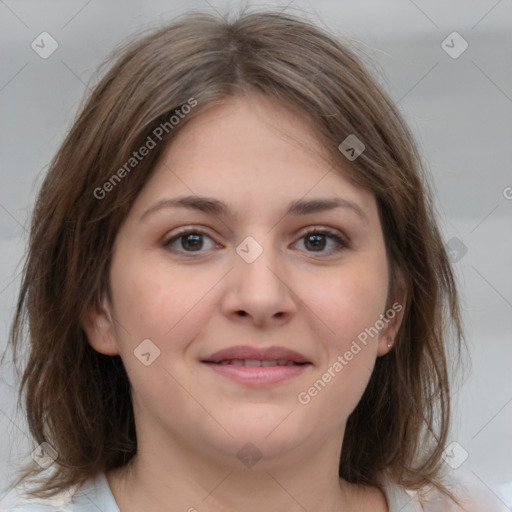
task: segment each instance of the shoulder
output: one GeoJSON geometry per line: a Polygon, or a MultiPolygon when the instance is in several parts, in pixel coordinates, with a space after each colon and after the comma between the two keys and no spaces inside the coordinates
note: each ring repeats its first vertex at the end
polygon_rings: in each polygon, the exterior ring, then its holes
{"type": "Polygon", "coordinates": [[[0,512],[49,512],[53,511],[54,512],[58,511],[69,510],[70,509],[63,509],[55,506],[42,503],[37,503],[28,503],[20,505],[15,505],[14,507],[5,509],[0,507],[0,512]]]}
{"type": "Polygon", "coordinates": [[[72,493],[61,493],[51,498],[44,499],[40,498],[30,497],[25,494],[27,488],[13,490],[0,501],[0,512],[34,512],[38,511],[45,512],[70,512],[73,510],[72,505],[72,493]]]}
{"type": "Polygon", "coordinates": [[[50,498],[45,499],[35,498],[27,498],[16,490],[12,493],[4,498],[0,503],[0,512],[96,512],[100,510],[103,512],[120,512],[111,493],[108,483],[104,474],[101,474],[87,481],[81,486],[70,489],[50,498]]]}
{"type": "MultiPolygon", "coordinates": [[[[66,503],[55,499],[48,499],[28,498],[21,496],[10,496],[8,500],[3,500],[0,504],[0,512],[70,512],[74,511],[72,500],[66,503]]],[[[59,494],[56,498],[60,498],[59,494]]]]}
{"type": "Polygon", "coordinates": [[[388,481],[385,487],[390,512],[501,512],[508,509],[503,507],[503,503],[492,493],[475,484],[473,480],[465,478],[454,479],[453,477],[444,482],[447,488],[458,501],[453,501],[450,497],[431,486],[425,487],[418,490],[410,490],[388,481]]]}

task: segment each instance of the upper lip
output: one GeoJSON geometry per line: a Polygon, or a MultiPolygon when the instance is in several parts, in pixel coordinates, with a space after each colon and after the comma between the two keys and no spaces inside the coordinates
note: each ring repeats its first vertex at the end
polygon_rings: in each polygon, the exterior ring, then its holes
{"type": "Polygon", "coordinates": [[[293,350],[284,347],[274,346],[266,348],[259,348],[248,346],[234,346],[216,352],[202,359],[202,362],[209,362],[216,363],[228,360],[259,360],[264,361],[285,360],[297,363],[310,363],[310,361],[303,355],[293,350]]]}

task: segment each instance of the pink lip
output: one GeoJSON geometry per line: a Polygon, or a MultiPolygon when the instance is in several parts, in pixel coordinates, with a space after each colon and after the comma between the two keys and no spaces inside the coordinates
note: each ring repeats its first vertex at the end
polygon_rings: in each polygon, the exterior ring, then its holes
{"type": "Polygon", "coordinates": [[[277,383],[297,376],[304,372],[311,364],[302,354],[283,347],[272,347],[265,349],[254,348],[249,346],[236,346],[216,352],[202,360],[202,363],[206,364],[214,371],[237,382],[256,387],[277,383]],[[233,364],[218,364],[222,361],[231,361],[233,360],[248,360],[271,361],[286,360],[297,364],[292,365],[260,366],[236,366],[233,364]]]}
{"type": "Polygon", "coordinates": [[[309,364],[289,366],[261,367],[249,367],[226,365],[220,365],[213,363],[206,363],[212,370],[233,380],[248,385],[257,386],[261,386],[273,384],[286,380],[299,375],[305,371],[310,366],[309,364]]]}
{"type": "Polygon", "coordinates": [[[214,353],[202,359],[203,362],[212,362],[217,363],[224,360],[242,359],[243,360],[288,360],[297,363],[309,363],[310,361],[303,355],[293,350],[282,347],[275,346],[267,348],[258,348],[247,346],[234,346],[214,353]]]}

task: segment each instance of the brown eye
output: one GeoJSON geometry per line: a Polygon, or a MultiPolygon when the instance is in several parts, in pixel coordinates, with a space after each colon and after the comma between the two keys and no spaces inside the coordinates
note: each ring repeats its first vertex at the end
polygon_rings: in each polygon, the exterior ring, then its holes
{"type": "Polygon", "coordinates": [[[348,247],[348,244],[344,237],[334,231],[324,229],[313,229],[303,235],[300,240],[304,240],[303,244],[307,252],[330,253],[339,251],[348,247]]]}
{"type": "Polygon", "coordinates": [[[179,240],[180,240],[181,244],[181,248],[188,250],[197,251],[202,248],[204,244],[203,235],[196,233],[192,233],[180,236],[179,240]]]}
{"type": "Polygon", "coordinates": [[[322,251],[326,247],[327,243],[326,236],[322,234],[310,234],[305,237],[305,247],[314,251],[322,251]]]}
{"type": "Polygon", "coordinates": [[[207,249],[217,246],[210,236],[202,232],[195,230],[186,230],[178,233],[166,240],[163,244],[164,246],[173,252],[189,253],[192,252],[204,252],[201,250],[205,248],[207,249]],[[207,244],[209,240],[211,244],[207,244]]]}

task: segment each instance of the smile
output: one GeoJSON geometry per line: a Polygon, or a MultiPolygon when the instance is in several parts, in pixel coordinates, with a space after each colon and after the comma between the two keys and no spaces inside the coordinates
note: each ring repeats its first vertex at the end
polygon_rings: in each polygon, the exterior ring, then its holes
{"type": "Polygon", "coordinates": [[[284,347],[273,347],[265,348],[246,346],[233,346],[213,353],[200,361],[209,367],[217,374],[227,378],[238,383],[252,387],[263,387],[278,383],[299,376],[313,364],[302,354],[284,347]]]}
{"type": "Polygon", "coordinates": [[[286,366],[290,366],[302,364],[308,364],[306,363],[300,363],[289,360],[263,360],[235,359],[230,360],[223,360],[219,362],[212,364],[229,365],[237,366],[254,367],[265,367],[286,366]]]}
{"type": "Polygon", "coordinates": [[[281,364],[277,361],[234,360],[217,363],[203,363],[212,369],[216,374],[241,384],[252,387],[263,387],[282,382],[291,379],[300,375],[308,368],[312,366],[309,362],[300,364],[286,361],[286,364],[281,364]]]}

